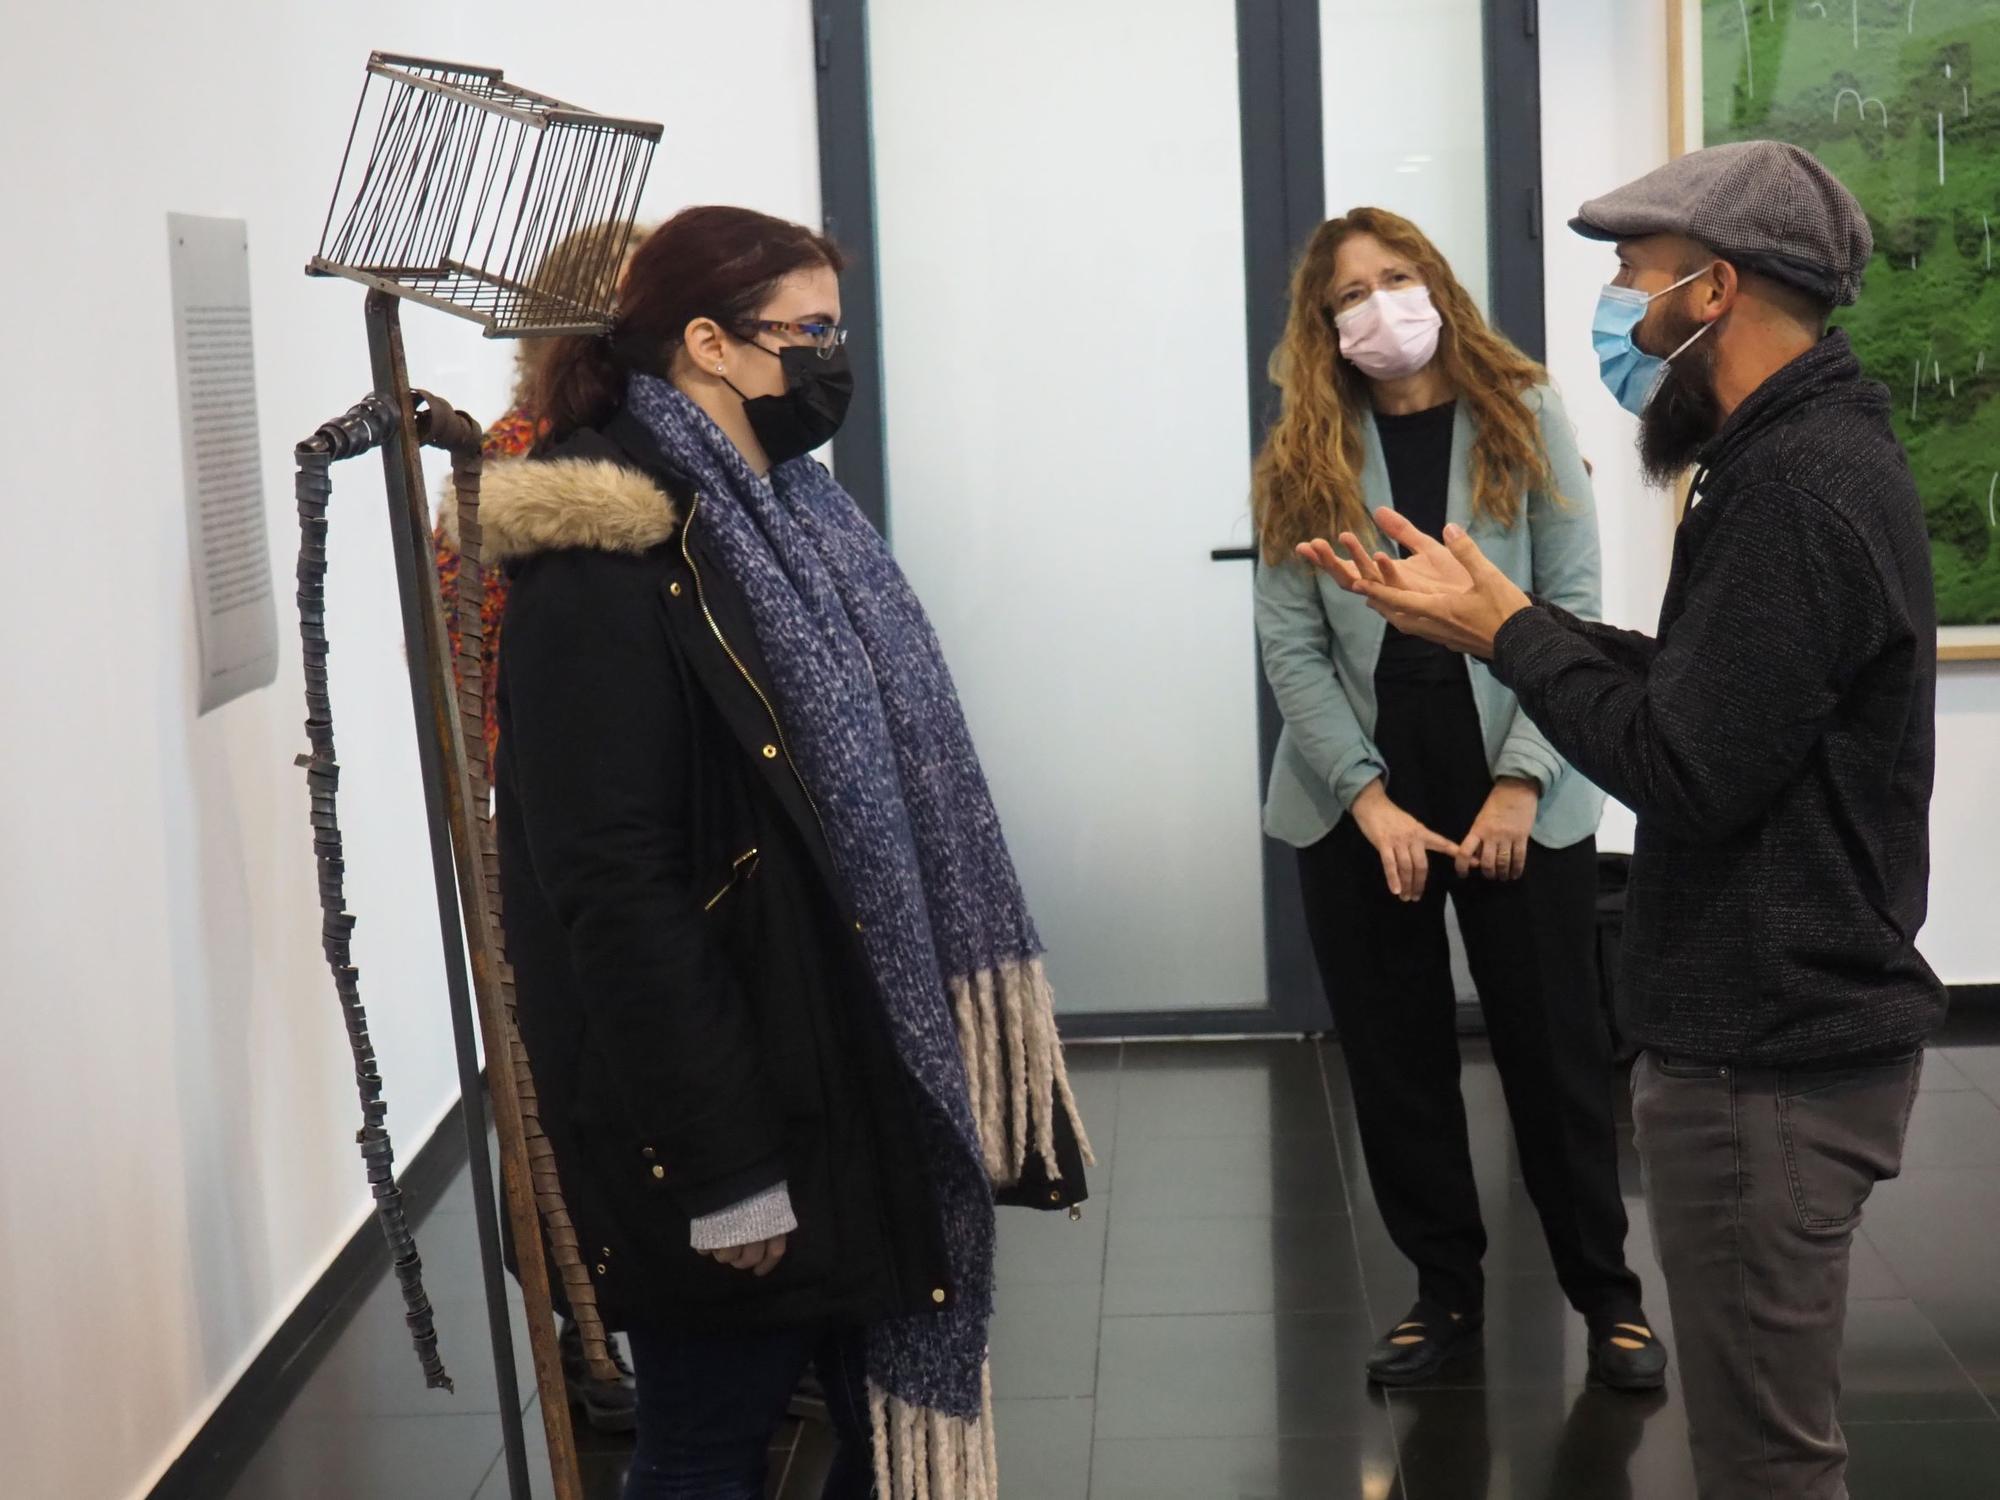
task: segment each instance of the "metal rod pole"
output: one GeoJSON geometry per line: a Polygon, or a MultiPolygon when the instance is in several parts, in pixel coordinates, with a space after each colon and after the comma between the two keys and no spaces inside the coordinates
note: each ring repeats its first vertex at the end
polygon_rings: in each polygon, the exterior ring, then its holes
{"type": "Polygon", "coordinates": [[[532,1193],[511,1048],[507,1044],[483,880],[478,868],[467,762],[456,714],[440,594],[430,556],[430,526],[413,405],[402,344],[398,298],[376,290],[367,297],[367,325],[376,391],[396,406],[399,418],[384,447],[385,475],[452,1018],[463,1102],[511,1500],[530,1500],[528,1465],[486,1137],[486,1116],[473,1040],[473,1011],[466,966],[469,951],[500,1147],[501,1175],[514,1242],[557,1500],[583,1500],[537,1212],[532,1193]]]}

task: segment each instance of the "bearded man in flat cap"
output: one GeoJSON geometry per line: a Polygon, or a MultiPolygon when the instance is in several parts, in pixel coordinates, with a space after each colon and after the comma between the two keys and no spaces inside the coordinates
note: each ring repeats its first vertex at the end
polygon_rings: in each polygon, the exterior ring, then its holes
{"type": "Polygon", "coordinates": [[[1593,332],[1604,383],[1639,420],[1641,465],[1656,484],[1694,471],[1658,629],[1653,637],[1579,620],[1518,590],[1454,527],[1438,542],[1383,511],[1381,537],[1310,543],[1306,555],[1402,628],[1486,660],[1559,752],[1638,817],[1620,983],[1629,1034],[1645,1048],[1633,1074],[1634,1114],[1650,1218],[1668,1285],[1701,1500],[1846,1500],[1846,1445],[1836,1414],[1850,1247],[1872,1186],[1898,1172],[1926,1037],[1944,1017],[1944,990],[1915,945],[1926,912],[1934,748],[1935,602],[1923,510],[1881,385],[1867,379],[1831,312],[1856,300],[1873,239],[1861,206],[1813,156],[1786,144],[1756,141],[1694,152],[1581,209],[1571,227],[1617,246],[1619,271],[1600,299],[1593,332]]]}

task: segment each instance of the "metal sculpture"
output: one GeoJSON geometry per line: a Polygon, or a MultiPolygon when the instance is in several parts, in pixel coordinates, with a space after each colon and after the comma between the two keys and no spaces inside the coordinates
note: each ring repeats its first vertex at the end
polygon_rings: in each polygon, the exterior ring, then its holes
{"type": "Polygon", "coordinates": [[[661,126],[600,116],[508,83],[498,70],[374,53],[311,274],[340,276],[483,324],[489,337],[514,337],[601,332],[609,315],[605,294],[625,247],[614,240],[581,245],[570,239],[579,228],[607,222],[632,223],[661,126]],[[370,143],[358,158],[355,147],[369,118],[374,121],[370,143]]]}
{"type": "Polygon", "coordinates": [[[557,1500],[582,1500],[569,1408],[551,1308],[547,1258],[553,1260],[594,1371],[613,1374],[589,1276],[562,1198],[515,1019],[512,973],[505,963],[497,856],[485,746],[478,504],[479,424],[409,383],[399,319],[400,301],[410,300],[481,322],[490,338],[602,332],[610,325],[610,291],[661,127],[605,118],[509,84],[497,70],[378,53],[372,56],[319,250],[306,270],[364,283],[374,392],[298,446],[299,603],[311,751],[297,762],[307,770],[323,916],[322,941],[353,1048],[364,1122],[358,1138],[427,1384],[451,1390],[395,1174],[385,1106],[349,946],[356,919],[346,909],[324,595],[332,463],[382,449],[423,785],[511,1495],[528,1500],[529,1479],[486,1137],[477,1041],[483,1038],[506,1204],[523,1294],[557,1500]],[[461,521],[456,682],[435,570],[419,450],[428,443],[451,453],[461,521]],[[575,239],[578,228],[608,220],[626,225],[626,235],[575,239]]]}

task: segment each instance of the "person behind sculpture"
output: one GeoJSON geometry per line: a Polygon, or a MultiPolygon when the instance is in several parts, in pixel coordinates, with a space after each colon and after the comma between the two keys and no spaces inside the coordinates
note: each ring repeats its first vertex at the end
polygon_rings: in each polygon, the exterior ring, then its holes
{"type": "Polygon", "coordinates": [[[498,809],[508,946],[544,1120],[606,1325],[627,1331],[637,1372],[639,1429],[627,1500],[692,1493],[737,1500],[762,1495],[766,1452],[802,1372],[816,1364],[843,1447],[827,1496],[990,1500],[998,1494],[985,1344],[992,1306],[995,1199],[1063,1209],[1082,1198],[1087,1148],[1063,1067],[1039,946],[949,674],[919,601],[859,508],[810,454],[840,426],[852,384],[842,345],[838,249],[814,231],[741,208],[684,209],[641,245],[622,285],[613,336],[557,340],[538,365],[534,406],[548,430],[528,460],[488,467],[480,507],[487,560],[510,571],[506,648],[500,658],[498,809]]]}
{"type": "MultiPolygon", "coordinates": [[[[615,1338],[606,1344],[607,1367],[593,1373],[580,1327],[558,1281],[551,1278],[557,1310],[562,1317],[559,1342],[568,1394],[594,1431],[626,1434],[636,1426],[636,1392],[630,1369],[615,1338]]],[[[633,252],[651,230],[619,221],[603,221],[576,231],[557,243],[529,279],[532,286],[552,286],[583,280],[586,269],[602,277],[598,285],[583,288],[592,306],[608,304],[633,252]]],[[[546,429],[532,407],[533,370],[547,340],[531,338],[518,341],[514,353],[515,376],[507,411],[485,429],[480,450],[483,462],[526,456],[546,429]]],[[[507,603],[507,577],[499,568],[484,573],[480,631],[484,736],[489,775],[498,753],[497,695],[493,691],[507,603]]],[[[460,631],[455,603],[462,560],[456,538],[439,525],[433,535],[433,548],[455,677],[460,669],[460,631]]],[[[508,1264],[513,1265],[512,1224],[503,1224],[508,1264]]]]}
{"type": "Polygon", "coordinates": [[[1384,624],[1361,603],[1321,580],[1292,550],[1329,524],[1364,527],[1370,507],[1387,505],[1433,529],[1450,517],[1490,539],[1510,570],[1588,614],[1598,607],[1598,545],[1590,482],[1547,374],[1487,326],[1435,247],[1413,223],[1366,207],[1320,226],[1302,256],[1274,372],[1284,403],[1256,467],[1254,502],[1263,555],[1255,585],[1264,667],[1286,722],[1273,764],[1266,829],[1297,848],[1309,926],[1340,1037],[1372,1188],[1393,1240],[1419,1271],[1417,1305],[1381,1339],[1366,1364],[1374,1382],[1401,1386],[1431,1379],[1481,1335],[1485,1234],[1472,1173],[1445,922],[1447,893],[1457,911],[1515,1131],[1522,1171],[1566,1296],[1588,1322],[1592,1376],[1619,1389],[1657,1389],[1667,1364],[1623,1252],[1627,1223],[1618,1177],[1610,1039],[1598,999],[1594,959],[1595,839],[1603,797],[1565,763],[1482,665],[1384,624]]]}
{"type": "Polygon", "coordinates": [[[1892,426],[1890,393],[1867,378],[1830,313],[1857,300],[1873,239],[1862,208],[1825,167],[1798,147],[1763,141],[1708,148],[1582,206],[1572,228],[1617,245],[1618,275],[1600,296],[1594,335],[1605,385],[1640,421],[1641,466],[1656,483],[1695,474],[1655,637],[1586,622],[1501,573],[1462,526],[1438,541],[1385,512],[1381,526],[1406,555],[1393,559],[1355,534],[1308,544],[1310,558],[1400,628],[1489,660],[1554,746],[1638,815],[1621,978],[1639,1044],[1633,1108],[1648,1204],[1677,1334],[1701,1500],[1844,1500],[1847,1448],[1837,1415],[1850,1248],[1873,1184],[1898,1172],[1927,1036],[1944,1017],[1945,993],[1915,945],[1927,909],[1929,804],[1934,767],[1935,607],[1922,505],[1892,426]]]}
{"type": "MultiPolygon", "coordinates": [[[[652,227],[608,221],[585,226],[558,243],[529,282],[537,287],[570,279],[579,264],[603,268],[606,281],[590,290],[593,305],[608,304],[633,255],[652,227]]],[[[526,456],[547,429],[533,406],[534,369],[548,342],[540,337],[518,340],[514,353],[514,380],[506,411],[484,430],[481,455],[485,461],[526,456]]],[[[494,569],[486,578],[482,614],[481,658],[487,684],[495,682],[508,591],[505,573],[494,569]]],[[[459,645],[457,616],[449,606],[456,593],[460,556],[456,541],[440,526],[433,535],[434,557],[446,610],[452,660],[456,671],[459,645]]],[[[488,691],[485,706],[485,733],[489,765],[497,757],[498,737],[495,696],[488,691]]]]}

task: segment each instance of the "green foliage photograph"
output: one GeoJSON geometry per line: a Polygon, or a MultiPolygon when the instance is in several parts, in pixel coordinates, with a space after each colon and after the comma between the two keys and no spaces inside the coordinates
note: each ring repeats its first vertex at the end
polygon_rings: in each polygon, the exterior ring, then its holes
{"type": "Polygon", "coordinates": [[[1876,244],[1859,305],[1837,313],[1867,370],[1893,392],[1898,433],[1909,453],[1931,532],[1940,625],[2000,625],[2000,272],[1996,272],[1994,237],[2000,226],[2000,0],[1704,0],[1701,39],[1703,141],[1709,145],[1760,138],[1792,142],[1814,153],[1849,187],[1866,209],[1876,244]]]}

